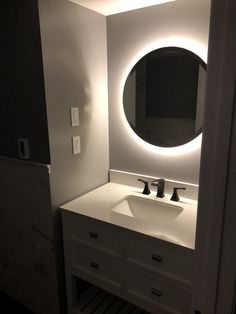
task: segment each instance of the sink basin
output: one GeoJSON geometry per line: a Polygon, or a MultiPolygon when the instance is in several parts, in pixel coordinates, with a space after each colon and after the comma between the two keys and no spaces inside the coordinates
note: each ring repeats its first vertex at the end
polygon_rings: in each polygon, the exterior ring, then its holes
{"type": "Polygon", "coordinates": [[[177,218],[181,213],[183,211],[183,207],[173,204],[166,203],[163,201],[146,199],[146,198],[135,196],[130,195],[123,199],[118,203],[111,209],[111,219],[113,222],[130,229],[135,230],[146,230],[149,234],[166,241],[182,245],[182,242],[179,237],[180,234],[183,230],[178,227],[177,218]]]}
{"type": "Polygon", "coordinates": [[[128,196],[122,200],[116,205],[112,208],[111,215],[117,215],[126,216],[138,220],[151,223],[160,224],[167,223],[174,220],[183,210],[182,206],[174,205],[170,204],[156,200],[152,200],[139,197],[135,196],[128,196]]]}

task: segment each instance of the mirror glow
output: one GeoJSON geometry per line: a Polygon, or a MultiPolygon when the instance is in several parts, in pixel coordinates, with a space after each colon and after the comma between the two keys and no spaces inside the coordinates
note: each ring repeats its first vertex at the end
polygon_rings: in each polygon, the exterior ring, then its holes
{"type": "Polygon", "coordinates": [[[145,55],[151,51],[156,49],[170,46],[174,46],[190,50],[197,55],[207,64],[207,49],[202,45],[197,42],[187,38],[177,37],[172,37],[168,38],[154,42],[152,42],[149,46],[145,47],[139,51],[133,57],[127,65],[124,72],[120,82],[120,91],[119,95],[120,99],[120,112],[124,126],[128,132],[131,137],[135,140],[137,144],[143,147],[148,151],[162,155],[171,156],[181,155],[185,154],[190,153],[201,148],[202,136],[201,134],[191,141],[183,145],[178,146],[174,147],[163,147],[155,146],[146,142],[136,135],[136,134],[132,129],[127,121],[123,107],[123,97],[122,97],[126,79],[131,70],[136,63],[145,55]]]}
{"type": "Polygon", "coordinates": [[[113,14],[124,12],[137,9],[151,6],[175,1],[177,0],[108,0],[69,0],[72,2],[76,3],[89,9],[93,10],[106,16],[113,14]]]}

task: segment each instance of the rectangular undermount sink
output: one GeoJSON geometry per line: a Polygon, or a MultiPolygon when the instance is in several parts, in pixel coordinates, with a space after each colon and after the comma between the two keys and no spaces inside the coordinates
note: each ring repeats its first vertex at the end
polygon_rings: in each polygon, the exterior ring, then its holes
{"type": "Polygon", "coordinates": [[[179,231],[176,227],[175,221],[184,209],[178,205],[166,203],[162,201],[148,199],[131,195],[126,197],[116,204],[111,210],[111,220],[117,223],[125,226],[129,228],[133,227],[142,229],[144,228],[153,235],[161,239],[178,244],[182,244],[182,242],[179,238],[179,231]]]}
{"type": "Polygon", "coordinates": [[[113,207],[111,212],[116,214],[123,215],[136,219],[152,223],[156,221],[168,222],[169,220],[173,220],[184,210],[181,206],[169,204],[156,200],[151,200],[135,196],[128,196],[122,200],[117,204],[113,207]]]}

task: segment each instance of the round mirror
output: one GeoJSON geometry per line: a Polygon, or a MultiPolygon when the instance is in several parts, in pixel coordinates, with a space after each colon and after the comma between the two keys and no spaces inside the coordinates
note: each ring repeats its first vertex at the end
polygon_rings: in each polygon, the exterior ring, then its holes
{"type": "Polygon", "coordinates": [[[128,76],[124,87],[123,98],[124,111],[130,126],[137,135],[147,142],[156,146],[165,147],[174,147],[187,143],[200,134],[202,127],[205,87],[206,69],[206,65],[203,60],[193,53],[185,49],[177,47],[167,47],[151,51],[135,64],[128,76]]]}

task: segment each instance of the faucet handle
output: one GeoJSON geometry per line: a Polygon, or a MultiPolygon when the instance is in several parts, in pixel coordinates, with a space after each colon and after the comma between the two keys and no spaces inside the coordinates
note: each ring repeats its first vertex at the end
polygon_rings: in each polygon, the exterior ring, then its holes
{"type": "Polygon", "coordinates": [[[180,200],[178,193],[178,190],[186,190],[186,188],[182,187],[174,187],[173,189],[173,193],[171,199],[169,200],[175,201],[176,201],[176,202],[180,200]]]}
{"type": "Polygon", "coordinates": [[[139,181],[143,183],[144,183],[144,189],[142,193],[146,195],[149,195],[151,193],[149,188],[148,183],[147,181],[141,179],[137,179],[137,181],[139,181]]]}

